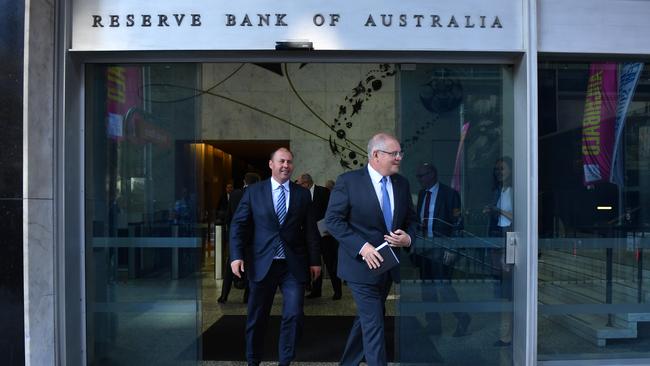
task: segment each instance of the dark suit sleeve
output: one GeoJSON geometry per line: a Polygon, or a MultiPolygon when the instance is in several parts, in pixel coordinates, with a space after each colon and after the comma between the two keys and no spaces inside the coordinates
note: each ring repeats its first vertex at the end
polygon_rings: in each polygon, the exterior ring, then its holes
{"type": "Polygon", "coordinates": [[[407,232],[411,239],[411,246],[404,248],[409,252],[411,247],[415,242],[416,236],[419,220],[418,214],[416,213],[414,208],[410,191],[410,186],[408,180],[404,179],[407,188],[405,200],[408,204],[407,209],[407,214],[405,222],[405,226],[406,226],[403,230],[407,232]]]}
{"type": "Polygon", "coordinates": [[[236,209],[231,221],[230,232],[230,261],[244,259],[245,247],[248,241],[248,233],[250,233],[250,227],[252,223],[251,198],[250,195],[251,189],[246,189],[236,209]]]}
{"type": "MultiPolygon", "coordinates": [[[[306,211],[309,212],[305,216],[304,222],[305,234],[307,243],[307,247],[309,255],[309,266],[321,266],[320,253],[320,235],[317,226],[316,213],[311,207],[306,211]]],[[[306,193],[304,199],[311,203],[311,197],[309,191],[305,189],[306,193]]]]}
{"type": "Polygon", "coordinates": [[[349,199],[350,195],[350,188],[347,181],[343,175],[338,178],[330,197],[329,203],[325,218],[327,228],[331,235],[335,237],[339,242],[341,248],[347,252],[353,258],[358,255],[366,240],[356,233],[349,224],[350,203],[349,199]]]}

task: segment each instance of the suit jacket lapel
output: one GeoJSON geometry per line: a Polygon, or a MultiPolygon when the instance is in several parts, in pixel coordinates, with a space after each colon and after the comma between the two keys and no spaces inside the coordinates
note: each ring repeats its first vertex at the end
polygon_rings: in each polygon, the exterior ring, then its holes
{"type": "Polygon", "coordinates": [[[422,189],[423,190],[420,190],[418,194],[418,198],[416,208],[417,212],[416,212],[418,220],[422,220],[423,219],[421,216],[425,198],[425,194],[426,190],[422,189]]]}
{"type": "Polygon", "coordinates": [[[299,197],[298,196],[298,187],[295,183],[291,182],[289,184],[290,191],[289,198],[289,204],[287,212],[287,215],[285,219],[285,224],[289,219],[290,217],[293,213],[298,204],[299,197]]]}
{"type": "Polygon", "coordinates": [[[369,204],[373,207],[376,214],[376,219],[383,223],[384,221],[380,203],[375,190],[374,185],[368,172],[367,168],[363,168],[362,174],[363,173],[362,179],[366,185],[366,189],[362,190],[362,191],[367,193],[368,197],[369,204]]]}
{"type": "Polygon", "coordinates": [[[262,190],[263,198],[262,202],[266,207],[267,210],[270,210],[275,218],[275,221],[279,228],[279,223],[273,200],[273,186],[270,178],[265,185],[262,190]]]}
{"type": "Polygon", "coordinates": [[[441,207],[444,202],[443,201],[444,194],[443,192],[443,188],[441,184],[439,184],[438,189],[436,196],[436,199],[434,209],[434,213],[433,217],[436,218],[440,218],[440,213],[441,207]]]}
{"type": "Polygon", "coordinates": [[[400,201],[397,197],[400,197],[400,192],[402,188],[401,184],[399,184],[397,179],[392,174],[391,180],[393,191],[393,198],[394,206],[392,218],[393,220],[391,228],[388,228],[389,231],[392,231],[392,227],[396,227],[397,217],[401,209],[401,206],[406,203],[400,201]]]}

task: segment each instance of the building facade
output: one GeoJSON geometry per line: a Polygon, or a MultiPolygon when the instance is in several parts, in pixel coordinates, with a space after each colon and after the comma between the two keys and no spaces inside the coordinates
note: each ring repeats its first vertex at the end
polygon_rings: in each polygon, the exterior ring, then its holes
{"type": "MultiPolygon", "coordinates": [[[[0,182],[5,243],[2,247],[3,358],[11,365],[83,365],[202,364],[237,360],[222,343],[225,321],[243,315],[232,308],[215,308],[209,294],[219,285],[226,262],[226,219],[223,203],[227,182],[239,186],[244,172],[264,173],[269,151],[289,145],[296,155],[296,172],[310,172],[319,186],[348,170],[365,166],[365,143],[374,132],[387,131],[399,137],[405,154],[401,173],[410,180],[414,203],[434,165],[436,180],[459,193],[454,222],[433,218],[450,230],[422,229],[411,255],[402,257],[402,281],[386,305],[391,327],[392,361],[407,364],[454,364],[523,365],[650,364],[645,258],[647,254],[650,141],[650,43],[645,38],[650,3],[630,0],[542,0],[482,2],[344,2],[279,4],[263,0],[227,4],[202,1],[189,5],[168,0],[146,6],[129,0],[6,4],[3,17],[3,104],[6,119],[0,182]],[[461,335],[453,331],[463,313],[473,320],[461,335]]],[[[307,318],[339,324],[355,312],[322,310],[308,304],[307,318]]],[[[308,362],[335,362],[333,355],[303,359],[308,362]]]]}

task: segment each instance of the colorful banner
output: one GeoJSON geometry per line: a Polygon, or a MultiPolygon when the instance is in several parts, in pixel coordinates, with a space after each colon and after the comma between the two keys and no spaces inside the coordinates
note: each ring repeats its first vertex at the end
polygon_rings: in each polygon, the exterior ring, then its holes
{"type": "Polygon", "coordinates": [[[470,122],[465,122],[461,128],[459,145],[457,151],[454,170],[451,182],[451,187],[455,190],[459,192],[461,191],[461,175],[463,160],[463,148],[465,139],[470,126],[470,122]]]}
{"type": "Polygon", "coordinates": [[[591,64],[589,75],[582,127],[582,147],[584,178],[584,185],[591,185],[602,181],[609,182],[613,152],[616,116],[617,98],[617,67],[616,63],[591,64]]]}
{"type": "Polygon", "coordinates": [[[139,96],[139,90],[142,84],[142,80],[140,67],[108,67],[106,70],[106,124],[107,134],[109,138],[119,140],[123,139],[125,134],[124,118],[130,108],[141,106],[141,99],[139,96]]]}
{"type": "Polygon", "coordinates": [[[615,141],[613,151],[612,166],[610,178],[611,182],[621,186],[624,186],[623,148],[622,139],[624,130],[627,111],[634,94],[635,89],[643,68],[643,63],[624,63],[621,68],[618,80],[618,103],[616,112],[615,135],[615,141]]]}

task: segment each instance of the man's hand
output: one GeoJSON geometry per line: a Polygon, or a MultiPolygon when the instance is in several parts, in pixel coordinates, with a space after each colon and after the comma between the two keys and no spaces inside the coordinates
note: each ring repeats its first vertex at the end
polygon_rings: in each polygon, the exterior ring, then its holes
{"type": "Polygon", "coordinates": [[[390,246],[395,247],[409,247],[411,244],[411,238],[408,233],[400,229],[398,229],[383,237],[388,242],[390,246]]]}
{"type": "Polygon", "coordinates": [[[242,275],[244,271],[244,261],[242,260],[235,260],[231,262],[231,269],[234,275],[238,277],[238,278],[242,278],[242,275]]]}
{"type": "Polygon", "coordinates": [[[316,280],[321,274],[321,266],[310,266],[309,268],[312,282],[313,281],[316,280]]]}
{"type": "Polygon", "coordinates": [[[365,243],[361,249],[360,254],[370,269],[374,269],[379,268],[383,260],[382,256],[376,250],[374,246],[369,243],[365,243]]]}

